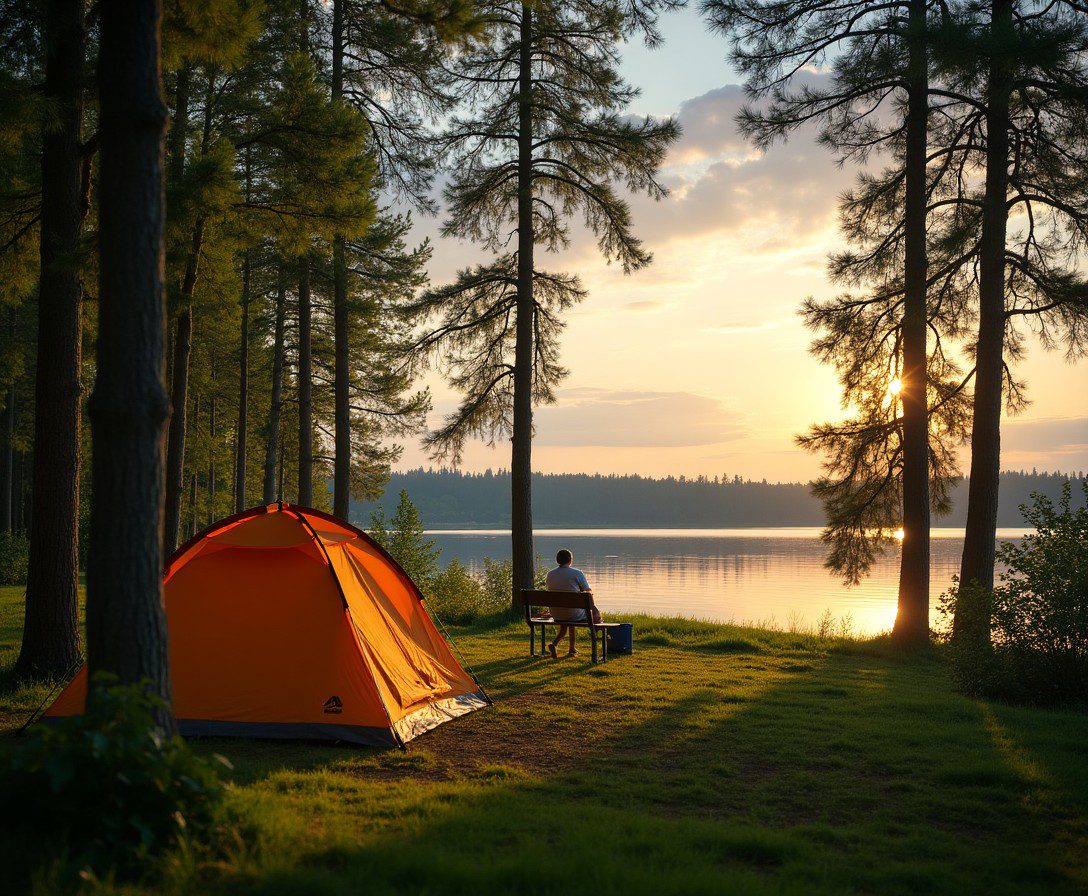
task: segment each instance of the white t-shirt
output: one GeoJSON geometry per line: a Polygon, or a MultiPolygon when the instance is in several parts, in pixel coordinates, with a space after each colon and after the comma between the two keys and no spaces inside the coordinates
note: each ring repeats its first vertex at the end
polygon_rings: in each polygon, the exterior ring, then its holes
{"type": "MultiPolygon", "coordinates": [[[[556,567],[547,573],[546,588],[550,591],[582,592],[591,590],[585,575],[581,570],[568,565],[556,567]]],[[[586,616],[583,609],[552,607],[552,617],[557,620],[582,620],[586,616]]]]}

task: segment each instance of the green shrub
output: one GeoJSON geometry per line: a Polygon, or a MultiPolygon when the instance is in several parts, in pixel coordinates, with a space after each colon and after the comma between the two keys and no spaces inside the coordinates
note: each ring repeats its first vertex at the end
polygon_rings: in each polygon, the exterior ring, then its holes
{"type": "MultiPolygon", "coordinates": [[[[509,611],[512,575],[512,564],[510,560],[497,561],[484,556],[482,570],[475,574],[455,559],[429,580],[424,589],[430,609],[444,622],[460,625],[468,624],[480,618],[509,611]]],[[[538,565],[535,578],[537,588],[543,588],[543,577],[547,573],[538,565]]]]}
{"type": "MultiPolygon", "coordinates": [[[[944,613],[951,618],[958,608],[989,615],[992,644],[950,643],[954,671],[965,689],[983,695],[1034,703],[1088,700],[1088,508],[1071,508],[1071,486],[1067,482],[1058,504],[1043,496],[1032,495],[1033,504],[1020,507],[1026,522],[1036,530],[1019,544],[1007,542],[998,549],[997,558],[1006,568],[993,592],[956,586],[945,599],[944,613]]],[[[1088,498],[1088,479],[1083,485],[1088,498]]]]}
{"type": "Polygon", "coordinates": [[[28,568],[29,550],[29,538],[24,534],[12,532],[0,533],[0,585],[23,585],[26,581],[28,568]]]}
{"type": "Polygon", "coordinates": [[[463,564],[454,559],[428,583],[427,598],[428,605],[435,615],[444,622],[457,625],[469,624],[483,614],[482,607],[484,603],[483,589],[480,583],[463,564]]]}
{"type": "Polygon", "coordinates": [[[155,724],[154,715],[164,704],[140,685],[120,686],[112,676],[97,677],[84,715],[67,718],[52,727],[40,725],[32,729],[26,741],[8,754],[0,770],[0,804],[19,808],[19,836],[29,852],[51,860],[64,854],[74,867],[126,876],[140,871],[146,862],[179,843],[181,837],[205,838],[218,816],[225,789],[217,774],[217,765],[228,763],[221,756],[209,761],[194,754],[179,736],[166,737],[155,724]]]}

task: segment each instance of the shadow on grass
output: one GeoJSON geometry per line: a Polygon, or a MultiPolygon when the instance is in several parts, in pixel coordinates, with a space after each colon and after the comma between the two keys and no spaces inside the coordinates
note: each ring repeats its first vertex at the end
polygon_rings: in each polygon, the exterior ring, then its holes
{"type": "MultiPolygon", "coordinates": [[[[762,670],[762,685],[744,686],[739,665],[733,680],[709,676],[683,693],[643,695],[651,709],[637,723],[627,724],[621,712],[611,724],[580,730],[578,718],[546,728],[533,718],[515,731],[536,754],[558,756],[552,772],[487,755],[489,775],[422,788],[404,779],[397,818],[375,822],[366,812],[389,797],[383,786],[358,793],[359,815],[340,843],[248,881],[253,893],[441,892],[450,894],[583,892],[672,893],[856,892],[1053,894],[1079,891],[1080,878],[1071,840],[1054,839],[1054,817],[1031,808],[1040,795],[1039,781],[1007,761],[981,706],[950,694],[941,669],[929,661],[893,664],[867,662],[865,658],[831,655],[805,662],[780,662],[762,670]],[[575,739],[574,762],[562,742],[575,739]]],[[[1083,825],[1085,793],[1063,793],[1070,816],[1083,825]]],[[[662,683],[669,680],[667,665],[651,669],[662,683]]],[[[599,679],[622,689],[624,676],[599,679]]],[[[1071,727],[1088,736],[1088,719],[1071,727]]],[[[499,728],[497,717],[480,728],[499,728]]]]}

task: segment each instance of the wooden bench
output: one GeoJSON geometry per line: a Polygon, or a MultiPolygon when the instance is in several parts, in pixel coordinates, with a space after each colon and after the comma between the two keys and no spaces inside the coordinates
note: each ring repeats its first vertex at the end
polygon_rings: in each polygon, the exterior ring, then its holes
{"type": "Polygon", "coordinates": [[[521,595],[526,621],[530,629],[530,655],[536,656],[535,639],[536,626],[540,627],[540,655],[546,655],[546,629],[547,625],[562,626],[566,625],[589,630],[592,641],[592,658],[594,663],[598,663],[598,650],[597,639],[599,634],[602,642],[601,662],[607,661],[607,631],[620,623],[594,623],[594,604],[592,592],[575,592],[523,590],[521,595]],[[545,615],[551,607],[569,609],[581,609],[585,611],[585,620],[572,622],[554,618],[550,615],[545,615]],[[546,613],[533,614],[533,607],[543,607],[546,613]]]}

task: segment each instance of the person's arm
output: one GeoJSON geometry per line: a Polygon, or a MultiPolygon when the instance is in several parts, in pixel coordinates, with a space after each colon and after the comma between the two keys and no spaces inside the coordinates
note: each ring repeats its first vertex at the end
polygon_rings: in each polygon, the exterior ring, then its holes
{"type": "Polygon", "coordinates": [[[578,570],[578,582],[581,592],[593,592],[584,573],[580,570],[578,570]]]}

